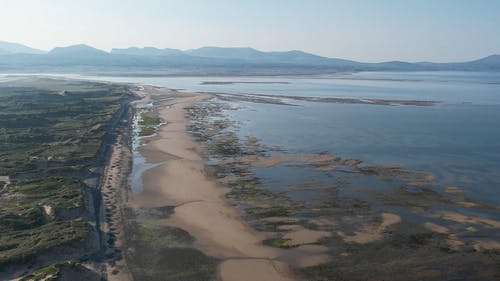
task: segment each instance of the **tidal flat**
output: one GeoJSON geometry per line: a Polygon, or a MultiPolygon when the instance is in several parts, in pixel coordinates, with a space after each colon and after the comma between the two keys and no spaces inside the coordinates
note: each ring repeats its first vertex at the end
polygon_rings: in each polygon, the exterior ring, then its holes
{"type": "MultiPolygon", "coordinates": [[[[198,250],[205,270],[192,272],[181,270],[177,276],[202,276],[207,279],[242,280],[259,272],[259,280],[492,280],[498,276],[499,248],[498,224],[500,220],[496,186],[498,176],[495,171],[498,166],[497,134],[488,129],[498,123],[497,104],[458,103],[424,91],[422,100],[415,96],[378,96],[365,92],[354,98],[316,91],[324,85],[322,80],[313,86],[288,78],[289,84],[264,84],[260,83],[195,85],[206,88],[198,93],[145,87],[155,95],[152,116],[160,116],[163,124],[139,149],[148,163],[155,165],[143,174],[144,192],[135,195],[137,222],[147,229],[145,239],[163,244],[160,233],[171,231],[188,234],[185,238],[175,236],[173,244],[189,251],[198,250]],[[313,93],[300,95],[302,85],[312,89],[313,93]],[[265,90],[265,94],[251,94],[254,87],[265,90]]],[[[155,262],[157,270],[151,269],[142,273],[174,271],[155,262]]],[[[384,80],[375,83],[397,83],[399,92],[402,83],[418,82],[384,80]]],[[[419,81],[421,89],[436,87],[419,81]]]]}
{"type": "MultiPolygon", "coordinates": [[[[101,102],[103,107],[119,102],[123,110],[131,101],[132,107],[121,119],[105,119],[109,127],[86,123],[90,129],[111,129],[112,136],[73,131],[90,137],[92,142],[104,136],[107,151],[99,161],[108,160],[106,166],[93,164],[92,153],[68,152],[71,165],[51,163],[67,159],[41,153],[18,158],[25,161],[26,174],[11,169],[16,165],[2,166],[7,176],[0,177],[3,202],[20,202],[18,206],[1,204],[8,214],[3,221],[9,226],[15,212],[17,228],[32,224],[36,229],[13,233],[22,239],[49,233],[72,240],[67,243],[61,239],[62,249],[74,249],[76,256],[66,255],[56,245],[56,259],[41,263],[30,262],[23,272],[11,271],[11,276],[22,276],[26,279],[82,273],[82,278],[116,280],[420,280],[494,280],[499,276],[500,212],[498,198],[498,132],[490,130],[500,119],[497,104],[457,103],[424,93],[423,97],[371,96],[366,92],[355,97],[314,92],[301,94],[300,79],[279,78],[287,83],[259,83],[268,78],[260,78],[252,83],[195,84],[201,87],[231,87],[215,91],[206,89],[196,93],[140,84],[115,84],[92,82],[85,87],[111,87],[98,99],[82,99],[87,102],[101,102]],[[103,204],[96,216],[93,198],[86,192],[99,185],[103,204]],[[47,186],[46,192],[33,194],[33,186],[47,186]],[[244,92],[257,94],[238,94],[239,87],[246,88],[244,92]],[[100,232],[95,229],[92,220],[99,223],[100,232]],[[268,89],[260,94],[252,88],[268,89]],[[287,93],[283,88],[298,90],[287,93]]],[[[52,101],[71,96],[85,83],[68,80],[47,94],[58,94],[52,101]]],[[[1,249],[7,258],[17,251],[14,239],[4,239],[6,247],[1,249]]],[[[90,149],[73,139],[65,141],[58,138],[56,143],[67,147],[90,149]]],[[[315,85],[303,84],[312,90],[324,87],[322,80],[315,85]]],[[[417,83],[410,79],[375,83],[417,83]]],[[[41,244],[52,248],[53,239],[42,239],[41,244]]],[[[39,250],[28,243],[20,243],[21,248],[39,250]]],[[[24,153],[21,145],[15,153],[24,153]]],[[[68,121],[55,127],[72,124],[68,121]]]]}
{"type": "MultiPolygon", "coordinates": [[[[297,279],[310,280],[428,280],[494,280],[499,273],[498,266],[500,249],[499,220],[500,209],[498,205],[471,198],[467,192],[440,180],[431,170],[416,169],[401,165],[370,162],[366,163],[361,159],[343,158],[329,151],[306,152],[302,151],[290,151],[281,143],[263,142],[244,128],[246,119],[238,119],[238,110],[260,111],[255,108],[264,101],[237,97],[229,99],[216,95],[213,99],[201,102],[189,109],[192,134],[204,147],[210,172],[230,189],[226,196],[243,215],[253,228],[267,236],[261,243],[284,251],[277,259],[291,266],[297,279]]],[[[262,107],[288,106],[271,100],[262,107]]],[[[424,105],[413,102],[399,102],[398,107],[424,105]]],[[[259,134],[273,134],[260,129],[259,134]]]]}

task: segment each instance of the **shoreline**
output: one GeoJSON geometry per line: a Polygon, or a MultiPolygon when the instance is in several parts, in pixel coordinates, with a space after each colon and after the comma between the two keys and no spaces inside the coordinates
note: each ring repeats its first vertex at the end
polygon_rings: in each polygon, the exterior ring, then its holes
{"type": "MultiPolygon", "coordinates": [[[[193,241],[188,247],[199,250],[213,261],[214,274],[208,279],[227,280],[294,280],[306,276],[313,277],[335,276],[338,265],[350,274],[352,268],[376,268],[379,254],[384,251],[390,252],[383,258],[391,260],[401,251],[412,255],[426,265],[427,255],[443,255],[442,248],[449,249],[449,266],[466,263],[459,258],[460,252],[472,247],[476,253],[467,256],[468,260],[491,262],[482,251],[495,251],[499,246],[489,241],[466,240],[439,226],[449,226],[444,220],[477,224],[477,228],[467,228],[467,231],[488,231],[491,227],[496,228],[496,222],[474,217],[459,217],[454,213],[446,217],[437,211],[424,214],[412,221],[407,218],[415,212],[411,204],[441,203],[453,210],[454,206],[488,208],[455,194],[452,199],[434,192],[430,198],[428,190],[435,185],[435,176],[424,171],[406,169],[398,166],[366,165],[356,159],[343,159],[327,152],[308,155],[289,155],[278,147],[269,147],[254,138],[239,141],[235,133],[223,131],[231,125],[230,120],[219,120],[222,110],[229,109],[218,103],[218,96],[207,93],[189,93],[146,85],[143,91],[149,94],[154,104],[153,111],[165,123],[138,149],[147,162],[155,165],[142,174],[144,192],[133,195],[132,205],[142,216],[150,210],[161,210],[161,215],[154,220],[154,225],[184,231],[193,241]],[[400,182],[418,189],[412,194],[398,188],[397,202],[393,202],[392,193],[382,194],[375,200],[386,200],[377,208],[377,201],[367,201],[337,193],[340,188],[323,189],[324,200],[302,205],[285,196],[258,188],[259,182],[249,167],[270,168],[282,165],[290,167],[287,163],[295,163],[295,167],[330,174],[355,173],[386,185],[391,181],[391,186],[400,182]],[[421,236],[427,240],[417,240],[418,252],[400,248],[401,241],[421,236]],[[359,266],[355,261],[360,256],[369,260],[359,266]],[[207,156],[213,157],[218,164],[207,163],[207,156]]],[[[291,191],[322,189],[319,182],[310,186],[306,183],[292,187],[291,191]]]]}
{"type": "MultiPolygon", "coordinates": [[[[173,213],[163,224],[183,229],[196,238],[196,246],[209,256],[218,258],[221,262],[217,269],[218,278],[224,280],[249,280],[250,276],[252,280],[293,280],[291,270],[287,264],[276,259],[282,254],[282,250],[269,247],[262,244],[266,237],[252,229],[243,219],[238,211],[230,205],[225,196],[229,190],[207,174],[201,145],[193,140],[188,131],[188,125],[189,121],[186,117],[186,109],[198,102],[208,99],[212,96],[205,94],[192,94],[182,93],[182,96],[177,96],[172,99],[160,100],[159,115],[167,124],[159,128],[156,136],[151,138],[149,142],[141,147],[144,156],[148,162],[156,162],[157,166],[148,170],[143,174],[144,190],[141,194],[134,195],[133,204],[136,209],[146,207],[159,207],[167,205],[174,206],[173,213]]],[[[155,88],[153,94],[160,90],[162,95],[176,95],[175,91],[155,88]]],[[[152,91],[149,87],[145,91],[152,91]]]]}
{"type": "MultiPolygon", "coordinates": [[[[431,170],[416,170],[395,164],[365,163],[362,158],[342,158],[333,151],[287,151],[288,145],[264,140],[261,135],[271,133],[266,126],[243,136],[244,126],[230,110],[241,110],[238,102],[268,103],[270,108],[281,104],[258,98],[228,100],[216,93],[192,93],[154,86],[126,83],[125,87],[135,96],[120,103],[122,108],[112,121],[98,158],[83,182],[90,189],[87,222],[97,230],[98,237],[92,238],[98,250],[73,264],[78,267],[107,280],[264,280],[383,279],[389,274],[414,280],[430,277],[451,276],[478,279],[494,276],[500,245],[497,231],[500,227],[499,207],[469,198],[463,186],[444,182],[431,170]],[[304,176],[288,180],[287,176],[303,172],[304,176]],[[453,268],[464,268],[468,273],[455,272],[453,268]],[[266,181],[266,173],[270,173],[273,181],[266,181]]],[[[51,220],[52,206],[44,203],[40,209],[47,220],[51,220]]]]}

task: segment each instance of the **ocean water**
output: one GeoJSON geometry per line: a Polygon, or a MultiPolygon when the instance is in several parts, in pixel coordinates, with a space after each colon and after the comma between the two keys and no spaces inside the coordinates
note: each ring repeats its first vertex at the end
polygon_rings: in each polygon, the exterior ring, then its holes
{"type": "Polygon", "coordinates": [[[432,100],[458,104],[467,103],[486,105],[500,105],[500,73],[490,72],[481,73],[473,72],[360,72],[362,73],[313,76],[276,77],[125,77],[83,76],[87,78],[111,81],[141,83],[189,91],[212,92],[240,94],[258,94],[292,96],[321,97],[398,99],[432,100]],[[203,84],[203,82],[247,82],[245,83],[223,84],[203,84]]]}
{"type": "MultiPolygon", "coordinates": [[[[242,94],[258,94],[288,96],[426,100],[439,101],[435,106],[389,106],[358,104],[344,104],[290,101],[298,106],[289,106],[243,102],[235,102],[240,110],[229,110],[225,112],[229,118],[239,123],[238,133],[240,137],[255,136],[264,144],[283,147],[290,153],[308,153],[329,152],[342,157],[358,159],[369,165],[398,165],[408,168],[432,172],[437,178],[437,182],[444,186],[456,186],[465,191],[469,197],[489,204],[500,205],[500,73],[441,72],[366,72],[364,73],[330,75],[311,77],[117,77],[93,77],[105,80],[142,83],[190,91],[242,94]],[[207,84],[202,82],[236,82],[232,83],[207,84]]],[[[280,181],[276,178],[288,174],[301,174],[292,166],[275,169],[256,169],[256,174],[271,183],[280,181]]],[[[312,172],[302,177],[302,181],[313,180],[319,176],[312,172]]]]}
{"type": "MultiPolygon", "coordinates": [[[[407,168],[431,172],[437,177],[436,182],[443,186],[455,186],[465,191],[468,197],[490,204],[500,206],[500,73],[450,72],[361,72],[363,73],[297,77],[90,77],[79,77],[86,79],[139,83],[191,91],[239,94],[258,94],[286,96],[423,100],[439,101],[435,106],[390,106],[359,104],[345,104],[310,102],[291,100],[292,106],[246,102],[231,102],[240,109],[224,111],[227,117],[238,122],[238,135],[242,138],[249,136],[257,137],[263,144],[282,147],[289,153],[311,153],[328,152],[346,158],[358,159],[369,165],[399,165],[407,168]]],[[[278,188],[302,181],[327,180],[314,172],[305,173],[293,165],[254,170],[266,185],[278,188]],[[296,175],[293,181],[283,175],[296,175]]]]}

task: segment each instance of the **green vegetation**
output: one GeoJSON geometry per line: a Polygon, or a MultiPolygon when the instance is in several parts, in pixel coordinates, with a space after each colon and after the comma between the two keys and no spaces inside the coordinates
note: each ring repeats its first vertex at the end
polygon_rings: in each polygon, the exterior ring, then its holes
{"type": "Polygon", "coordinates": [[[149,136],[153,135],[156,131],[158,126],[160,125],[162,121],[160,117],[155,116],[151,116],[152,113],[148,112],[142,112],[141,115],[141,119],[139,123],[140,130],[139,135],[140,136],[149,136]]]}
{"type": "Polygon", "coordinates": [[[21,279],[21,281],[34,281],[49,280],[49,281],[53,280],[57,280],[57,277],[59,277],[60,271],[59,264],[54,264],[47,267],[41,269],[21,279]]]}
{"type": "Polygon", "coordinates": [[[292,239],[276,238],[272,238],[274,239],[269,239],[264,241],[264,244],[267,245],[274,247],[281,248],[292,248],[300,246],[298,245],[290,245],[289,242],[292,239]]]}
{"type": "Polygon", "coordinates": [[[83,185],[80,181],[59,177],[54,177],[41,180],[36,180],[20,183],[8,188],[7,192],[23,194],[23,197],[16,203],[28,202],[32,204],[36,204],[40,206],[44,204],[48,204],[58,208],[65,208],[78,207],[82,206],[83,196],[83,185]]]}
{"type": "MultiPolygon", "coordinates": [[[[132,97],[128,89],[122,86],[91,82],[28,78],[4,84],[0,83],[0,177],[10,179],[11,183],[4,186],[3,181],[0,187],[0,271],[11,266],[31,265],[40,256],[68,247],[72,248],[70,256],[48,255],[43,258],[44,264],[68,258],[79,258],[98,250],[93,248],[92,234],[95,230],[87,220],[93,210],[89,209],[90,191],[81,180],[93,173],[89,168],[98,164],[103,154],[104,142],[115,124],[126,100],[132,97]]],[[[37,280],[56,272],[58,267],[50,266],[41,270],[29,280],[37,280]]]]}
{"type": "Polygon", "coordinates": [[[15,262],[26,262],[34,258],[38,255],[57,246],[66,246],[73,242],[78,242],[78,247],[82,246],[81,242],[85,242],[91,231],[90,225],[86,222],[80,219],[52,222],[41,226],[26,230],[2,232],[0,239],[0,269],[4,266],[9,265],[15,262]]]}
{"type": "Polygon", "coordinates": [[[3,234],[10,231],[17,231],[24,230],[43,225],[49,219],[45,216],[53,216],[55,220],[66,211],[76,208],[84,209],[84,187],[81,181],[62,178],[47,178],[49,179],[36,180],[30,181],[7,187],[0,194],[0,224],[0,233],[3,234]],[[42,209],[44,206],[51,209],[52,214],[46,214],[42,209]]]}
{"type": "Polygon", "coordinates": [[[40,269],[20,279],[20,281],[45,281],[68,280],[74,280],[97,281],[101,281],[102,279],[97,273],[90,270],[82,265],[78,263],[72,262],[64,262],[60,263],[56,263],[40,269]]]}
{"type": "MultiPolygon", "coordinates": [[[[112,86],[100,83],[55,81],[42,88],[38,88],[36,80],[31,82],[30,86],[16,87],[8,87],[0,85],[0,175],[11,175],[16,173],[35,172],[43,172],[49,167],[75,167],[93,160],[102,144],[102,139],[111,126],[111,120],[120,108],[120,104],[125,98],[130,97],[128,90],[119,86],[112,86]],[[75,90],[61,92],[65,85],[69,88],[75,90]]],[[[42,85],[48,82],[42,81],[42,85]]]]}

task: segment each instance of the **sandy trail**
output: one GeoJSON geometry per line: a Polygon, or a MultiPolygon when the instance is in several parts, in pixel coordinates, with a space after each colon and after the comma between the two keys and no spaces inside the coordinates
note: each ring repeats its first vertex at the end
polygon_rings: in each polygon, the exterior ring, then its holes
{"type": "Polygon", "coordinates": [[[204,161],[200,145],[193,140],[187,131],[188,121],[186,117],[186,109],[195,103],[211,96],[203,94],[191,95],[185,95],[174,99],[161,101],[163,108],[159,112],[161,118],[167,122],[166,126],[161,127],[157,137],[143,147],[148,151],[145,156],[149,162],[148,155],[161,164],[143,174],[144,192],[134,198],[135,204],[142,206],[153,206],[176,205],[175,211],[168,221],[170,225],[184,229],[196,238],[198,244],[205,253],[223,260],[219,267],[219,278],[223,280],[292,280],[289,267],[286,263],[274,260],[282,254],[282,250],[264,246],[261,242],[264,238],[249,227],[241,218],[239,213],[229,205],[225,196],[228,190],[209,177],[205,171],[204,161]],[[161,155],[166,156],[160,162],[161,155]]]}

